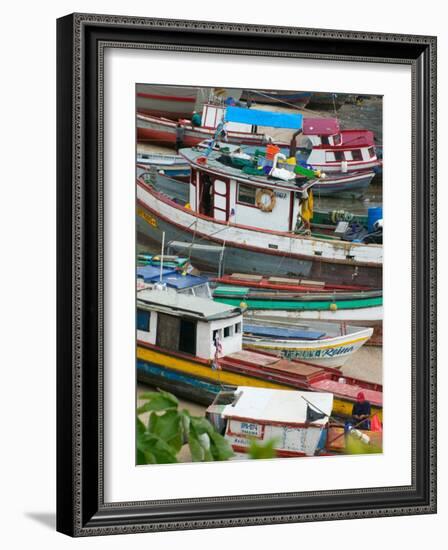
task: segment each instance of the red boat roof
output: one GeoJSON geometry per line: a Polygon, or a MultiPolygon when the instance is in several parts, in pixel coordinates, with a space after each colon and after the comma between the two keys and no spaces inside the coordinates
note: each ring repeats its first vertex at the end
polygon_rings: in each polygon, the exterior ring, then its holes
{"type": "Polygon", "coordinates": [[[365,395],[366,400],[377,406],[382,406],[382,392],[365,388],[355,385],[342,383],[328,379],[317,381],[310,384],[312,389],[316,391],[329,392],[339,397],[344,398],[344,397],[355,402],[359,391],[362,391],[365,395]]]}
{"type": "Polygon", "coordinates": [[[336,118],[310,118],[306,117],[303,121],[303,135],[323,135],[325,136],[337,134],[340,130],[339,123],[336,118]]]}
{"type": "Polygon", "coordinates": [[[346,147],[348,146],[352,146],[356,147],[361,146],[370,146],[374,145],[374,134],[370,130],[354,129],[349,130],[345,130],[341,131],[342,144],[341,145],[346,147]]]}

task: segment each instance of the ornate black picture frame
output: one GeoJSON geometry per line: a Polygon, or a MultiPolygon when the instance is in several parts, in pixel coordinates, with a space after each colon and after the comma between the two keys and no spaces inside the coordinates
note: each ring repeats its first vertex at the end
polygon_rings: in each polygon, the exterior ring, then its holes
{"type": "Polygon", "coordinates": [[[57,112],[58,154],[57,177],[58,284],[57,463],[57,530],[72,536],[80,536],[294,522],[436,513],[436,119],[436,37],[281,27],[265,27],[237,24],[153,19],[75,13],[57,21],[57,112]],[[412,168],[412,246],[413,256],[412,285],[413,295],[412,348],[412,482],[411,486],[298,493],[288,493],[158,501],[132,502],[108,503],[104,501],[103,476],[103,193],[102,167],[103,163],[103,53],[109,45],[122,48],[148,47],[162,50],[237,54],[402,64],[410,65],[412,70],[413,163],[412,168]]]}

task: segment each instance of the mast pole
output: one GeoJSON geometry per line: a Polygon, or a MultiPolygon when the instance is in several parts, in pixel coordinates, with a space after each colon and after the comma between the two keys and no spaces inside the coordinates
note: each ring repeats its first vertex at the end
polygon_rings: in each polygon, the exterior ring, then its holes
{"type": "Polygon", "coordinates": [[[165,230],[162,235],[161,255],[160,262],[160,272],[159,279],[160,283],[162,283],[163,265],[164,255],[165,235],[165,230]]]}

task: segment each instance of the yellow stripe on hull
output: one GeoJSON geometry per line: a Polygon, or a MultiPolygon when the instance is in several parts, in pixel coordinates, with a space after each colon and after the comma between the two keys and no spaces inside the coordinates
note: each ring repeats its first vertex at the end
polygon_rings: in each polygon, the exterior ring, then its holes
{"type": "Polygon", "coordinates": [[[293,389],[280,384],[262,380],[247,376],[220,370],[214,370],[210,367],[188,360],[171,356],[151,349],[141,347],[137,347],[137,358],[146,361],[168,368],[191,375],[206,379],[219,384],[226,384],[236,386],[251,386],[278,389],[293,389]]]}
{"type": "MultiPolygon", "coordinates": [[[[295,388],[283,384],[267,381],[249,376],[239,374],[221,370],[213,370],[210,366],[206,366],[196,362],[189,360],[172,356],[158,351],[143,347],[137,345],[137,358],[141,360],[146,361],[192,376],[196,376],[206,380],[220,384],[225,384],[235,386],[247,386],[288,390],[294,390],[295,388]]],[[[333,407],[333,414],[344,416],[351,416],[353,402],[334,396],[333,407]]],[[[378,413],[380,420],[382,420],[382,409],[372,405],[372,414],[378,413]]]]}
{"type": "Polygon", "coordinates": [[[273,346],[265,344],[258,342],[249,342],[246,344],[254,348],[274,350],[299,351],[318,351],[326,349],[336,348],[343,347],[359,342],[366,342],[369,338],[362,337],[354,340],[337,344],[328,345],[324,345],[316,347],[306,346],[308,347],[293,347],[277,346],[273,346]]]}

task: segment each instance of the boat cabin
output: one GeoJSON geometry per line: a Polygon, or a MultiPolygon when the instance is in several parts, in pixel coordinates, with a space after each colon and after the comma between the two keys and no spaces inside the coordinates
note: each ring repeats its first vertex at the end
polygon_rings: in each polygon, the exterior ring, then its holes
{"type": "Polygon", "coordinates": [[[299,158],[314,167],[329,171],[337,171],[346,172],[352,168],[357,170],[371,168],[378,164],[373,133],[368,130],[359,130],[355,129],[341,130],[337,119],[313,118],[303,118],[302,144],[309,150],[305,156],[299,158]]]}
{"type": "Polygon", "coordinates": [[[251,441],[255,440],[260,444],[273,439],[277,440],[275,447],[279,456],[313,456],[322,445],[321,438],[323,429],[327,426],[333,406],[333,394],[327,393],[282,390],[239,386],[232,395],[227,392],[218,395],[214,402],[207,410],[207,416],[214,425],[219,428],[223,425],[225,437],[236,452],[244,453],[248,451],[251,441]],[[225,428],[222,421],[226,421],[225,428]]]}
{"type": "Polygon", "coordinates": [[[185,353],[209,361],[213,361],[216,354],[218,340],[220,348],[219,357],[242,351],[242,312],[240,308],[217,303],[212,300],[178,293],[174,291],[153,289],[140,291],[137,296],[137,340],[171,351],[185,353]]]}
{"type": "MultiPolygon", "coordinates": [[[[220,123],[222,123],[225,119],[227,106],[209,103],[205,103],[203,107],[201,123],[201,128],[212,129],[216,129],[220,123]]],[[[257,129],[256,125],[240,122],[227,121],[226,124],[226,131],[248,133],[256,133],[257,129]]]]}
{"type": "MultiPolygon", "coordinates": [[[[298,184],[295,178],[289,181],[284,181],[261,175],[246,174],[242,170],[223,163],[223,155],[215,150],[209,153],[205,163],[201,164],[201,158],[204,158],[204,150],[199,149],[183,149],[179,152],[187,159],[191,167],[189,194],[189,209],[220,222],[228,222],[239,225],[246,225],[266,230],[290,232],[296,228],[302,212],[302,200],[307,198],[307,192],[316,181],[301,180],[298,184]]],[[[232,154],[233,159],[239,157],[232,154]]],[[[244,160],[244,154],[240,158],[244,160]]]]}

